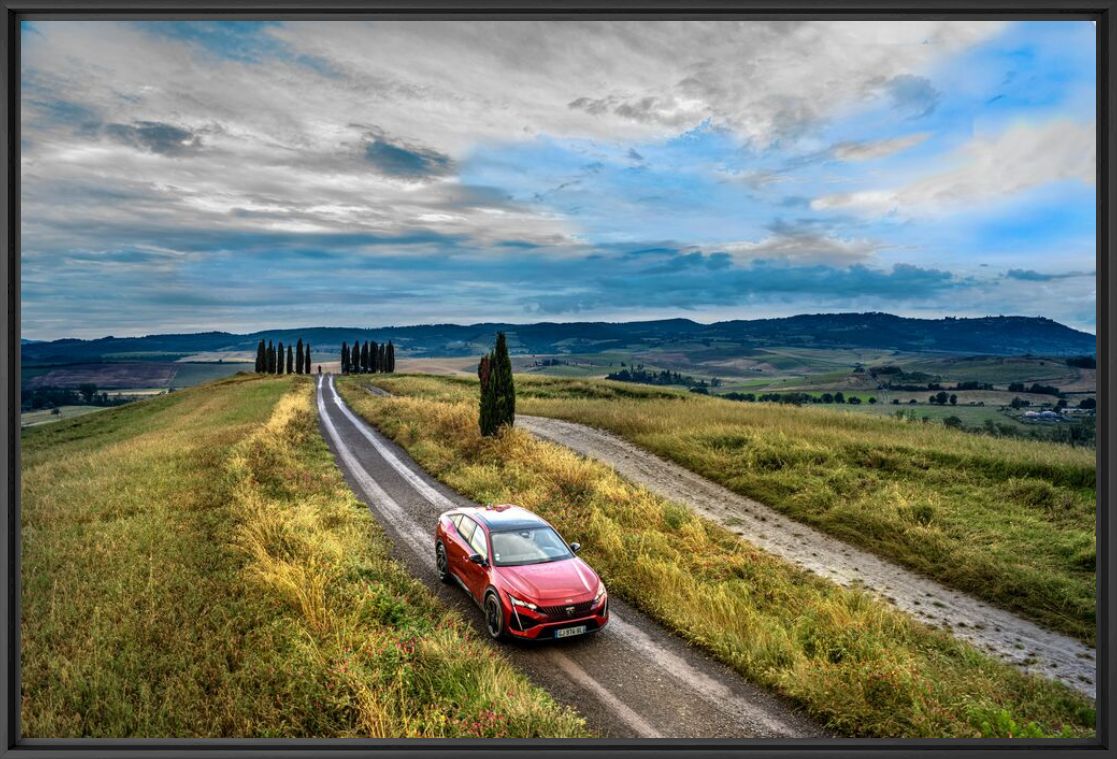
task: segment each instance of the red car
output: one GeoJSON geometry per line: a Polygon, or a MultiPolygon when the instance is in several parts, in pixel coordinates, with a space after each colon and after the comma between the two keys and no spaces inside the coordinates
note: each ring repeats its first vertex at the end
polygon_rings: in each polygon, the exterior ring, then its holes
{"type": "Polygon", "coordinates": [[[536,640],[560,639],[595,632],[603,628],[608,620],[608,599],[605,587],[596,573],[576,555],[580,548],[579,543],[567,544],[546,521],[526,509],[510,505],[467,507],[444,512],[438,519],[435,547],[437,567],[441,581],[459,583],[482,608],[489,633],[495,639],[513,638],[536,640]]]}

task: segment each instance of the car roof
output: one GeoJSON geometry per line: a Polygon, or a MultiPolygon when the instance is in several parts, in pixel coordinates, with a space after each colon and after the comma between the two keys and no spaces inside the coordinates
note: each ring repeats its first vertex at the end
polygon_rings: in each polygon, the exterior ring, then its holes
{"type": "Polygon", "coordinates": [[[459,510],[475,518],[491,529],[503,530],[538,526],[548,524],[545,520],[532,512],[521,507],[509,504],[502,504],[483,507],[467,507],[459,510]]]}

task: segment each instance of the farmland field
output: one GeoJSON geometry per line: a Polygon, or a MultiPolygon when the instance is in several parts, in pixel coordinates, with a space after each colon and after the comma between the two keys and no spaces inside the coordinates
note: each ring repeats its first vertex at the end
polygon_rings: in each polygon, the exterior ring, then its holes
{"type": "MultiPolygon", "coordinates": [[[[752,547],[728,531],[619,478],[610,468],[512,428],[493,440],[480,438],[477,426],[476,385],[464,379],[411,376],[371,380],[397,395],[377,398],[364,391],[365,378],[349,378],[338,383],[347,402],[448,485],[480,502],[516,502],[545,516],[564,534],[579,536],[590,563],[602,573],[611,590],[718,657],[745,676],[794,700],[831,728],[846,735],[907,736],[1089,734],[1094,713],[1086,701],[1062,686],[1024,675],[940,631],[925,626],[864,593],[824,581],[752,547]]],[[[613,383],[520,379],[523,405],[539,405],[545,396],[610,398],[607,403],[623,409],[633,404],[682,404],[689,409],[723,402],[613,383]]]]}
{"type": "Polygon", "coordinates": [[[22,733],[29,737],[238,737],[582,736],[582,720],[538,690],[389,556],[390,542],[344,483],[318,430],[310,382],[302,378],[239,377],[24,431],[22,439],[22,733]]]}

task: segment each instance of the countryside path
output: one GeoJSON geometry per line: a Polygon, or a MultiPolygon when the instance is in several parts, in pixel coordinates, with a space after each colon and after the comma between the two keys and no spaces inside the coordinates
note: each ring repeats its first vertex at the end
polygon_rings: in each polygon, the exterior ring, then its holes
{"type": "MultiPolygon", "coordinates": [[[[596,636],[547,645],[498,644],[512,662],[558,701],[573,706],[586,717],[591,729],[608,738],[822,737],[826,732],[811,720],[670,633],[614,597],[609,626],[596,636]]],[[[395,541],[398,557],[448,605],[460,610],[482,636],[487,636],[480,612],[461,590],[439,583],[434,565],[433,532],[438,513],[471,502],[431,478],[400,448],[358,417],[337,394],[331,375],[317,379],[317,404],[322,431],[348,483],[395,541]]]]}
{"type": "Polygon", "coordinates": [[[1073,638],[1043,628],[1034,623],[961,592],[955,591],[905,568],[850,545],[785,516],[771,508],[728,489],[603,430],[552,418],[517,415],[516,424],[542,439],[562,445],[611,466],[619,475],[672,501],[690,506],[694,511],[717,522],[762,549],[845,586],[859,585],[930,625],[949,627],[953,634],[1031,673],[1058,680],[1095,699],[1096,650],[1073,638]]]}

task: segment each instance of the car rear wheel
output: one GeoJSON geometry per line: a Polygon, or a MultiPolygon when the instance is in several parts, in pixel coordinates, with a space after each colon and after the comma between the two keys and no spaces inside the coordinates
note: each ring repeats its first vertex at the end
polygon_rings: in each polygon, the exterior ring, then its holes
{"type": "Polygon", "coordinates": [[[436,565],[439,578],[443,583],[451,584],[452,578],[449,569],[447,554],[443,544],[440,540],[436,545],[436,565]]]}
{"type": "Polygon", "coordinates": [[[495,640],[503,639],[505,635],[502,610],[499,600],[494,592],[490,591],[486,596],[483,606],[484,615],[487,629],[491,637],[495,640]]]}

